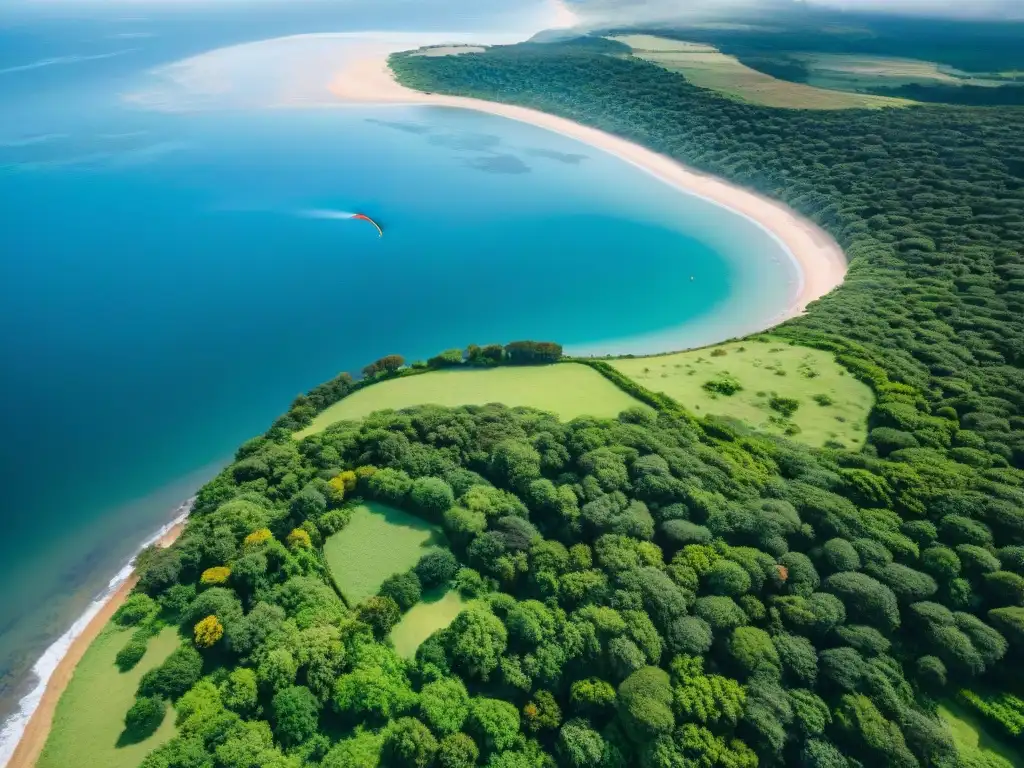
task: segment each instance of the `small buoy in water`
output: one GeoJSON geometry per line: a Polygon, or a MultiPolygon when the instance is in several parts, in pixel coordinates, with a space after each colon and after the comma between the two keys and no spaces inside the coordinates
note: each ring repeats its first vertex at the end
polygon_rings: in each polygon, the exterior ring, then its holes
{"type": "Polygon", "coordinates": [[[694,281],[694,277],[692,274],[690,277],[690,281],[694,281]]]}

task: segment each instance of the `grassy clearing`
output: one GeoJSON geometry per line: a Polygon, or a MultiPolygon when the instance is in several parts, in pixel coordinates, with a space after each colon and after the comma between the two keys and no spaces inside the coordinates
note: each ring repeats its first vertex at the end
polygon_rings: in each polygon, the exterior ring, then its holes
{"type": "Polygon", "coordinates": [[[634,56],[651,62],[682,75],[693,85],[711,90],[741,101],[765,106],[800,109],[834,110],[838,109],[900,107],[915,103],[907,100],[830,90],[778,79],[748,67],[734,57],[720,52],[714,47],[698,43],[690,43],[645,35],[629,35],[611,38],[631,46],[634,56]]]}
{"type": "Polygon", "coordinates": [[[933,85],[968,85],[988,87],[997,87],[1006,83],[1002,79],[980,76],[928,61],[882,56],[811,53],[790,55],[808,68],[810,84],[821,88],[847,90],[853,90],[872,87],[896,87],[910,84],[933,85]]]}
{"type": "Polygon", "coordinates": [[[446,628],[469,603],[455,589],[442,592],[438,590],[424,596],[421,602],[411,608],[391,631],[390,638],[398,654],[406,658],[412,658],[420,645],[436,631],[446,628]]]}
{"type": "Polygon", "coordinates": [[[132,630],[123,630],[111,624],[107,626],[86,651],[56,707],[52,729],[35,768],[135,768],[151,750],[170,739],[175,733],[173,710],[169,707],[163,723],[153,736],[140,743],[118,747],[117,742],[123,730],[124,717],[133,702],[138,683],[144,673],[162,663],[179,644],[179,637],[175,628],[166,628],[150,640],[145,656],[133,670],[121,674],[115,665],[115,656],[132,634],[132,630]]]}
{"type": "Polygon", "coordinates": [[[949,726],[964,763],[976,768],[983,766],[987,768],[1024,768],[1024,760],[1019,750],[1006,740],[988,730],[983,720],[957,702],[948,700],[938,707],[939,716],[949,726]]]}
{"type": "Polygon", "coordinates": [[[477,405],[500,402],[510,406],[528,406],[556,413],[561,418],[567,420],[584,415],[612,417],[627,409],[642,404],[620,390],[595,371],[581,364],[561,363],[556,365],[507,367],[487,369],[438,371],[385,381],[357,391],[319,414],[309,426],[295,433],[296,440],[314,434],[339,420],[358,420],[377,410],[406,408],[423,404],[434,404],[446,406],[477,405]]]}
{"type": "Polygon", "coordinates": [[[874,399],[870,388],[853,377],[828,352],[795,346],[770,339],[766,341],[751,340],[669,355],[608,361],[611,365],[650,390],[663,392],[697,415],[711,414],[736,418],[762,430],[778,434],[789,434],[792,438],[813,446],[820,446],[834,440],[852,450],[862,446],[866,436],[866,420],[874,399]],[[779,398],[792,398],[800,403],[789,419],[770,406],[773,395],[779,398]],[[737,386],[741,388],[730,395],[720,393],[737,386]],[[720,391],[714,392],[704,386],[709,382],[720,391]]]}
{"type": "Polygon", "coordinates": [[[350,521],[345,528],[327,539],[324,546],[325,557],[336,582],[348,602],[353,605],[376,593],[387,577],[407,570],[416,564],[421,556],[432,550],[446,545],[440,529],[410,514],[381,504],[369,503],[355,507],[350,521]]]}

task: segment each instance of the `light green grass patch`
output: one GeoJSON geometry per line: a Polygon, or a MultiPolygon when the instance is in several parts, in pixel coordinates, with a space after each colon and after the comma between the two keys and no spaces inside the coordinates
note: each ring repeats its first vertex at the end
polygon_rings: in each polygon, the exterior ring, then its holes
{"type": "Polygon", "coordinates": [[[413,56],[438,57],[444,56],[483,52],[487,49],[481,46],[463,45],[450,45],[446,46],[437,46],[425,47],[409,55],[413,56]]]}
{"type": "Polygon", "coordinates": [[[566,421],[579,416],[613,417],[632,407],[647,407],[628,395],[591,368],[577,363],[561,363],[547,366],[508,366],[489,369],[473,369],[438,371],[384,381],[359,390],[323,411],[308,427],[295,433],[297,440],[319,432],[331,424],[343,420],[358,420],[377,410],[406,408],[418,405],[433,404],[452,407],[500,402],[510,406],[527,406],[553,412],[566,421]]]}
{"type": "Polygon", "coordinates": [[[162,725],[152,736],[140,743],[118,747],[117,742],[124,729],[124,717],[134,700],[138,684],[144,673],[160,665],[179,645],[180,639],[175,628],[166,628],[150,640],[145,655],[133,670],[121,673],[115,664],[115,656],[132,635],[133,630],[126,630],[110,623],[92,643],[75,669],[73,676],[57,705],[51,731],[35,768],[136,768],[150,751],[172,738],[175,732],[173,708],[169,707],[162,725]]]}
{"type": "Polygon", "coordinates": [[[938,713],[941,719],[947,723],[953,735],[954,741],[965,763],[975,768],[1005,768],[1010,765],[1014,768],[1024,768],[1024,760],[1019,750],[1001,736],[992,733],[982,719],[957,702],[948,700],[938,707],[938,713]]]}
{"type": "Polygon", "coordinates": [[[678,40],[643,34],[634,34],[630,35],[620,35],[610,38],[628,46],[636,52],[687,53],[717,53],[718,49],[712,45],[704,43],[678,40]]]}
{"type": "Polygon", "coordinates": [[[721,52],[712,46],[645,35],[628,35],[610,38],[630,45],[633,55],[680,74],[695,86],[712,90],[736,100],[766,106],[796,109],[834,110],[839,109],[901,107],[915,103],[908,100],[820,88],[779,79],[746,66],[735,57],[721,52]]]}
{"type": "Polygon", "coordinates": [[[607,361],[614,367],[646,388],[666,394],[698,416],[711,414],[735,418],[761,430],[786,435],[788,427],[792,439],[817,447],[833,440],[852,450],[862,446],[866,437],[867,417],[873,403],[873,395],[869,387],[856,379],[834,360],[832,353],[775,341],[749,340],[668,355],[607,361]],[[787,420],[769,406],[772,394],[800,401],[797,411],[787,420]],[[704,388],[706,382],[726,378],[735,379],[743,389],[731,395],[716,394],[704,388]],[[820,405],[815,396],[830,399],[832,404],[820,405]]]}
{"type": "Polygon", "coordinates": [[[436,631],[446,628],[470,603],[456,590],[440,591],[436,590],[431,593],[424,595],[422,600],[408,611],[390,633],[390,638],[398,654],[406,658],[413,658],[419,646],[436,631]]]}
{"type": "Polygon", "coordinates": [[[967,72],[929,61],[892,57],[861,55],[814,53],[790,55],[805,65],[808,71],[808,84],[823,88],[847,90],[875,87],[894,87],[911,84],[931,85],[935,84],[995,87],[1005,84],[1004,80],[967,72]]]}
{"type": "Polygon", "coordinates": [[[368,503],[354,508],[349,522],[344,528],[327,539],[324,545],[324,555],[336,583],[347,601],[353,605],[377,593],[384,580],[394,574],[403,572],[414,566],[423,555],[447,545],[440,529],[412,515],[382,504],[368,503]]]}

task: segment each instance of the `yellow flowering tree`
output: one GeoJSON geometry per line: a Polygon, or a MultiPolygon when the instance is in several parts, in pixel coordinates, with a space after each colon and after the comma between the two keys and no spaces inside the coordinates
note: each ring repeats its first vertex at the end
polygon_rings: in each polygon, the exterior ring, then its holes
{"type": "Polygon", "coordinates": [[[214,586],[226,583],[231,573],[231,569],[226,566],[217,566],[206,569],[201,575],[200,581],[203,586],[214,586]]]}
{"type": "Polygon", "coordinates": [[[290,547],[297,548],[312,548],[312,543],[310,535],[307,531],[300,528],[295,528],[287,537],[287,542],[290,547]]]}
{"type": "Polygon", "coordinates": [[[354,473],[358,480],[365,480],[374,475],[378,471],[377,467],[370,465],[366,465],[356,468],[354,473]]]}
{"type": "Polygon", "coordinates": [[[340,506],[345,497],[345,490],[344,483],[339,474],[328,481],[325,495],[327,499],[329,506],[340,506]]]}
{"type": "Polygon", "coordinates": [[[271,531],[266,528],[261,528],[251,533],[244,539],[243,543],[245,547],[253,547],[261,545],[269,541],[272,537],[271,531]]]}
{"type": "Polygon", "coordinates": [[[194,625],[194,635],[196,645],[203,648],[207,648],[211,647],[221,639],[224,633],[224,627],[215,615],[209,615],[194,625]]]}
{"type": "Polygon", "coordinates": [[[344,486],[344,490],[347,492],[354,490],[357,484],[358,479],[355,471],[351,470],[345,470],[338,475],[338,477],[342,482],[344,486]]]}

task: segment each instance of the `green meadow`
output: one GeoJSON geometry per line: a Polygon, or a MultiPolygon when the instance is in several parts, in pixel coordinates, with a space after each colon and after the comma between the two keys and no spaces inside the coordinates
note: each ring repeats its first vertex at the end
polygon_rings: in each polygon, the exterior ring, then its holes
{"type": "Polygon", "coordinates": [[[423,555],[446,544],[440,529],[408,513],[378,503],[367,503],[354,508],[349,524],[340,531],[329,537],[324,544],[324,555],[335,581],[348,603],[353,605],[375,594],[387,577],[407,570],[414,566],[423,555]]]}
{"type": "Polygon", "coordinates": [[[308,427],[295,433],[297,440],[316,433],[337,421],[360,419],[377,410],[406,408],[426,403],[453,407],[501,402],[511,407],[527,406],[553,412],[566,421],[584,415],[612,417],[627,409],[641,404],[590,368],[581,364],[561,363],[547,366],[507,366],[490,369],[446,370],[387,380],[359,390],[321,412],[308,427]]]}
{"type": "Polygon", "coordinates": [[[391,631],[390,638],[399,655],[406,658],[412,658],[421,644],[436,631],[446,628],[469,603],[456,590],[436,591],[424,595],[421,601],[411,608],[391,631]]]}
{"type": "Polygon", "coordinates": [[[121,673],[115,665],[116,654],[133,634],[134,629],[122,629],[113,624],[109,624],[92,643],[75,669],[74,674],[58,703],[48,738],[35,768],[136,768],[148,753],[174,735],[174,713],[170,706],[162,724],[154,734],[142,742],[123,746],[117,746],[124,727],[124,716],[133,704],[138,683],[145,673],[161,664],[178,646],[180,641],[176,629],[167,627],[150,640],[145,655],[131,671],[121,673]]]}
{"type": "Polygon", "coordinates": [[[609,38],[630,46],[633,55],[681,75],[693,85],[711,90],[738,101],[778,108],[827,110],[848,109],[871,109],[906,106],[914,102],[889,97],[845,92],[779,79],[746,66],[734,56],[723,53],[713,46],[701,43],[675,40],[648,35],[624,35],[609,38]]]}
{"type": "Polygon", "coordinates": [[[663,392],[699,416],[710,414],[735,418],[764,431],[788,435],[795,440],[818,447],[831,441],[853,450],[860,448],[866,438],[867,417],[873,403],[873,396],[869,387],[856,379],[837,363],[831,353],[770,339],[749,340],[679,353],[642,358],[608,360],[609,364],[648,389],[663,392]],[[796,400],[798,406],[790,415],[778,409],[780,399],[796,400]],[[732,394],[724,393],[737,386],[732,394]]]}
{"type": "Polygon", "coordinates": [[[958,702],[948,700],[938,707],[938,715],[949,727],[964,764],[977,768],[1024,768],[1024,760],[1019,750],[1003,738],[990,732],[980,718],[958,702]]]}

